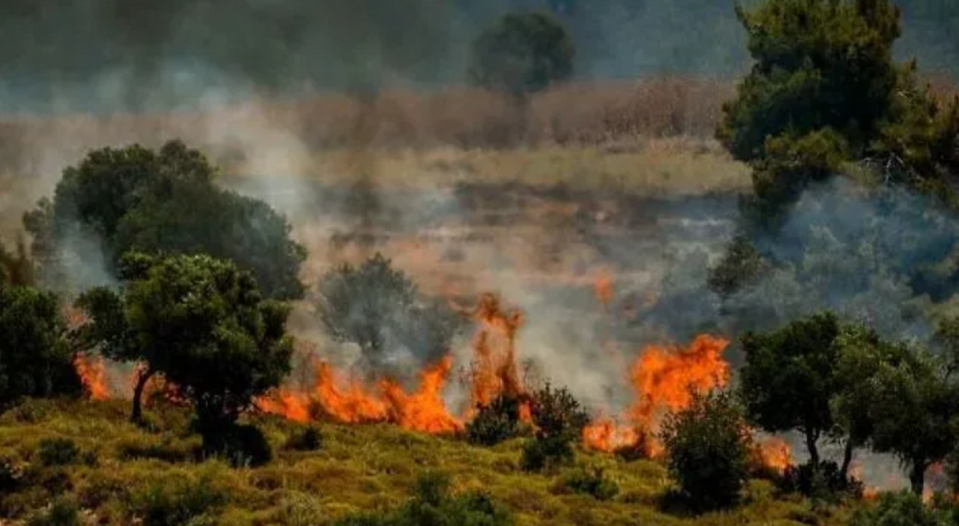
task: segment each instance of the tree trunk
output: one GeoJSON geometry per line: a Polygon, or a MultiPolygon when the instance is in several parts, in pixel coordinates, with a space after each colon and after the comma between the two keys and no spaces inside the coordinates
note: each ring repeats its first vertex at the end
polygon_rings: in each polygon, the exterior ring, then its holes
{"type": "Polygon", "coordinates": [[[921,497],[924,489],[924,477],[927,466],[927,463],[923,460],[914,460],[912,464],[910,474],[909,476],[911,488],[914,494],[921,497]]]}
{"type": "Polygon", "coordinates": [[[810,463],[815,466],[819,466],[820,460],[817,444],[818,433],[811,431],[807,431],[805,434],[807,450],[808,450],[810,457],[810,463]]]}
{"type": "Polygon", "coordinates": [[[844,479],[848,477],[848,473],[853,457],[854,447],[853,443],[851,439],[846,441],[845,447],[843,461],[841,468],[841,472],[844,479]]]}
{"type": "Polygon", "coordinates": [[[138,377],[137,382],[134,388],[132,407],[131,422],[138,424],[142,422],[142,397],[146,386],[150,379],[155,375],[155,370],[148,368],[141,371],[138,377]]]}

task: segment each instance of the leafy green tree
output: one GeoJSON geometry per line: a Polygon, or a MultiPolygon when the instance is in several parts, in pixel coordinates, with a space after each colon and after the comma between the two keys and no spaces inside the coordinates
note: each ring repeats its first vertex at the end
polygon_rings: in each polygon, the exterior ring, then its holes
{"type": "Polygon", "coordinates": [[[535,430],[533,438],[525,445],[521,462],[523,468],[528,471],[535,471],[571,463],[574,458],[573,445],[579,441],[583,429],[589,422],[589,417],[586,411],[567,388],[554,388],[547,382],[543,387],[534,392],[530,397],[530,413],[535,430]]]}
{"type": "Polygon", "coordinates": [[[87,257],[77,245],[99,244],[113,271],[127,252],[205,254],[234,261],[240,268],[252,272],[267,296],[279,299],[298,298],[303,292],[297,273],[305,256],[305,250],[290,239],[291,228],[285,219],[264,203],[215,187],[215,170],[199,151],[187,148],[182,142],[172,141],[155,151],[136,145],[119,149],[107,148],[91,151],[78,166],[66,168],[52,200],[44,199],[23,220],[33,239],[33,249],[45,271],[47,280],[56,283],[70,270],[70,257],[87,257]]]}
{"type": "Polygon", "coordinates": [[[752,164],[758,210],[766,215],[795,200],[808,183],[836,174],[844,162],[878,158],[888,178],[890,166],[903,167],[911,183],[921,187],[942,177],[944,172],[956,167],[955,141],[957,128],[956,106],[942,111],[925,88],[918,88],[913,65],[900,65],[893,61],[893,46],[900,33],[899,9],[889,0],[767,0],[751,7],[737,7],[737,14],[748,35],[748,50],[756,63],[739,85],[737,97],[724,107],[724,117],[716,134],[735,158],[752,164]]]}
{"type": "Polygon", "coordinates": [[[133,418],[140,418],[139,399],[147,378],[159,373],[175,385],[179,393],[193,404],[204,440],[215,438],[220,430],[232,427],[240,414],[250,407],[255,397],[278,385],[291,368],[292,340],[285,333],[285,324],[289,309],[286,305],[262,298],[251,275],[238,269],[234,264],[207,256],[176,256],[159,258],[140,254],[130,254],[123,261],[124,289],[119,293],[100,288],[85,293],[77,302],[93,320],[80,330],[79,338],[87,345],[98,345],[103,354],[113,359],[140,362],[142,370],[135,397],[133,418]]]}
{"type": "Polygon", "coordinates": [[[522,401],[520,397],[507,394],[502,394],[487,405],[478,405],[476,416],[467,424],[466,431],[467,439],[471,444],[488,446],[492,446],[518,436],[523,433],[526,427],[521,420],[521,405],[522,401]]]}
{"type": "Polygon", "coordinates": [[[355,343],[359,346],[367,363],[377,370],[386,369],[396,350],[405,349],[424,362],[434,361],[448,352],[452,339],[463,324],[461,317],[449,308],[446,303],[420,294],[414,282],[399,270],[392,268],[391,261],[379,253],[357,267],[347,263],[326,274],[318,285],[317,310],[321,320],[328,333],[335,341],[355,343]]]}
{"type": "Polygon", "coordinates": [[[866,388],[871,387],[867,392],[873,394],[872,405],[866,414],[872,429],[870,443],[873,451],[895,454],[908,469],[911,488],[918,496],[923,493],[925,472],[930,466],[943,460],[954,450],[957,439],[955,421],[959,411],[959,390],[944,374],[940,363],[933,357],[919,350],[910,349],[891,360],[880,363],[866,388]]]}
{"type": "Polygon", "coordinates": [[[665,446],[669,471],[678,484],[682,494],[697,511],[705,511],[727,507],[739,501],[741,490],[748,478],[751,447],[749,431],[741,411],[732,395],[727,392],[701,394],[696,392],[689,407],[667,416],[662,426],[661,437],[665,446]]]}
{"type": "MultiPolygon", "coordinates": [[[[817,442],[835,428],[830,402],[838,388],[834,373],[837,357],[836,340],[842,330],[840,324],[832,313],[822,313],[792,323],[778,330],[765,334],[748,333],[741,339],[746,361],[740,372],[740,390],[748,420],[753,424],[769,432],[782,432],[796,429],[803,433],[812,464],[817,465],[821,462],[817,442]]],[[[843,467],[844,475],[848,466],[847,461],[843,467]]]]}
{"type": "Polygon", "coordinates": [[[725,300],[746,286],[759,280],[770,268],[769,263],[765,260],[746,235],[739,233],[732,239],[720,263],[710,270],[707,282],[710,289],[725,300]]]}
{"type": "Polygon", "coordinates": [[[12,286],[0,284],[0,407],[6,406],[23,397],[44,397],[56,395],[79,395],[82,391],[82,385],[72,363],[73,353],[66,337],[67,332],[56,295],[29,287],[12,286]]]}
{"type": "Polygon", "coordinates": [[[543,12],[516,12],[505,15],[480,35],[473,43],[469,76],[473,83],[488,89],[507,93],[519,99],[548,87],[552,84],[566,80],[572,75],[575,49],[571,36],[561,22],[551,15],[543,12]]]}

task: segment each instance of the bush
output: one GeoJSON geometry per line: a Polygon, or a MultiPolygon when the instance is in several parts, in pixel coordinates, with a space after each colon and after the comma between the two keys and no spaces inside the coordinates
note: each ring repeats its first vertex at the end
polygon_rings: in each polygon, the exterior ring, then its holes
{"type": "Polygon", "coordinates": [[[520,408],[522,401],[517,397],[504,394],[499,396],[486,406],[479,406],[476,416],[466,427],[467,438],[470,443],[476,445],[491,446],[521,435],[525,427],[520,419],[520,408]]]}
{"type": "Polygon", "coordinates": [[[143,489],[132,493],[127,504],[127,512],[132,520],[139,519],[143,526],[180,526],[185,525],[198,526],[202,524],[215,525],[215,515],[226,503],[226,496],[206,476],[194,481],[175,478],[154,482],[143,489]]]}
{"type": "Polygon", "coordinates": [[[579,469],[563,477],[557,486],[560,491],[569,491],[574,493],[590,495],[598,500],[603,501],[611,499],[617,495],[619,491],[619,486],[613,481],[605,477],[604,470],[599,467],[592,467],[584,469],[579,469]]]}
{"type": "Polygon", "coordinates": [[[189,442],[185,443],[176,443],[168,438],[161,443],[150,442],[145,444],[140,441],[125,441],[120,443],[117,448],[118,457],[123,460],[152,459],[170,463],[177,463],[186,461],[191,458],[192,452],[189,447],[189,442]]]}
{"type": "MultiPolygon", "coordinates": [[[[420,294],[414,282],[402,272],[393,268],[390,260],[377,253],[358,267],[346,264],[324,275],[318,287],[317,311],[323,325],[334,340],[359,344],[363,359],[372,369],[382,371],[396,362],[394,353],[399,349],[406,349],[419,364],[434,362],[446,354],[454,337],[464,322],[446,303],[420,294]]],[[[396,368],[395,373],[402,373],[401,368],[396,368]]]]}
{"type": "Polygon", "coordinates": [[[741,491],[748,477],[750,449],[750,436],[740,409],[727,391],[722,393],[695,394],[689,407],[678,412],[668,415],[663,423],[661,437],[667,453],[667,464],[671,474],[678,484],[681,495],[694,511],[706,511],[728,507],[739,501],[741,491]]]}
{"type": "Polygon", "coordinates": [[[78,463],[81,457],[81,450],[72,439],[66,438],[48,438],[40,441],[37,449],[37,453],[41,463],[46,467],[63,466],[78,463]]]}
{"type": "Polygon", "coordinates": [[[80,524],[78,505],[71,500],[59,498],[52,502],[48,508],[31,516],[27,522],[27,526],[79,526],[80,524]]]}
{"type": "Polygon", "coordinates": [[[863,490],[862,483],[854,478],[844,476],[836,462],[824,461],[816,465],[809,463],[798,466],[788,466],[778,483],[781,490],[788,493],[799,493],[811,499],[836,502],[846,495],[857,498],[861,497],[863,490]]]}
{"type": "Polygon", "coordinates": [[[554,437],[546,438],[534,437],[524,444],[520,461],[520,469],[529,472],[536,472],[555,469],[561,466],[569,465],[575,460],[574,447],[570,441],[554,437]]]}
{"type": "Polygon", "coordinates": [[[942,526],[947,523],[941,521],[941,514],[938,510],[925,506],[920,497],[910,492],[903,491],[895,493],[886,493],[880,497],[878,505],[857,512],[849,522],[848,526],[942,526]]]}
{"type": "Polygon", "coordinates": [[[254,425],[228,424],[219,429],[206,429],[203,433],[204,440],[201,452],[203,457],[217,457],[224,458],[232,467],[255,467],[264,465],[270,462],[273,457],[272,448],[262,431],[254,425]]]}
{"type": "Polygon", "coordinates": [[[417,480],[413,498],[396,512],[384,514],[363,514],[350,516],[336,522],[336,526],[454,526],[468,525],[485,526],[508,526],[514,523],[508,512],[500,507],[488,495],[473,492],[460,495],[451,495],[450,490],[450,479],[445,473],[429,472],[420,476],[417,480]]]}
{"type": "Polygon", "coordinates": [[[323,444],[323,437],[319,430],[312,425],[301,430],[296,431],[287,441],[285,447],[290,450],[297,451],[315,451],[320,449],[323,444]]]}
{"type": "Polygon", "coordinates": [[[530,408],[531,416],[536,430],[533,439],[524,446],[521,462],[522,469],[529,471],[538,471],[572,463],[574,456],[573,444],[579,441],[582,431],[589,421],[588,415],[575,398],[566,388],[555,389],[549,383],[531,395],[530,408]]]}
{"type": "Polygon", "coordinates": [[[57,395],[76,396],[82,394],[82,384],[71,361],[72,354],[65,337],[66,327],[61,315],[57,297],[51,293],[28,287],[17,287],[0,285],[0,371],[0,410],[8,408],[12,404],[25,397],[47,397],[57,395]]]}

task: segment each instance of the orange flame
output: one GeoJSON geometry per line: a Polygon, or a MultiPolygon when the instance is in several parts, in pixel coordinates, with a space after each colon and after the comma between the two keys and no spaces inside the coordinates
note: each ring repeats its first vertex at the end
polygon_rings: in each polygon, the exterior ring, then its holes
{"type": "MultiPolygon", "coordinates": [[[[728,340],[707,335],[699,335],[688,348],[648,346],[630,370],[630,380],[638,398],[626,417],[629,425],[620,425],[609,419],[600,419],[585,428],[583,434],[583,442],[587,447],[602,451],[614,451],[621,448],[636,446],[645,433],[650,436],[656,432],[663,416],[667,413],[683,409],[691,403],[693,392],[704,392],[725,386],[729,378],[730,366],[721,356],[728,345],[728,340]]],[[[653,458],[662,453],[662,446],[650,438],[647,445],[647,454],[653,458]]]]}
{"type": "Polygon", "coordinates": [[[105,401],[111,398],[110,391],[106,377],[106,371],[104,362],[101,357],[90,357],[78,354],[73,360],[74,366],[79,376],[91,399],[98,401],[105,401]]]}
{"type": "Polygon", "coordinates": [[[388,416],[388,406],[374,394],[367,392],[359,381],[354,378],[349,378],[345,391],[337,386],[336,375],[331,365],[325,362],[320,362],[317,372],[317,401],[324,412],[333,418],[344,423],[355,423],[385,421],[388,416]]]}
{"type": "Polygon", "coordinates": [[[452,416],[446,408],[442,395],[452,364],[452,358],[447,356],[436,365],[422,371],[419,389],[411,395],[406,394],[400,385],[392,381],[382,381],[381,387],[391,406],[391,419],[403,428],[428,433],[454,433],[463,430],[463,423],[452,416]]]}
{"type": "Polygon", "coordinates": [[[602,418],[593,422],[582,430],[582,438],[584,445],[588,448],[603,452],[612,453],[622,449],[632,447],[638,444],[641,438],[640,433],[635,427],[619,425],[614,419],[602,418]]]}
{"type": "Polygon", "coordinates": [[[601,269],[594,283],[593,289],[596,299],[607,309],[614,298],[615,294],[613,286],[614,278],[611,272],[607,269],[601,269]]]}
{"type": "Polygon", "coordinates": [[[481,297],[480,302],[473,315],[480,325],[473,343],[475,357],[471,379],[471,400],[473,406],[486,406],[501,394],[519,396],[525,392],[518,371],[516,356],[516,335],[524,320],[521,312],[517,310],[503,311],[498,296],[486,294],[481,297]]]}
{"type": "Polygon", "coordinates": [[[788,443],[778,438],[770,438],[759,443],[759,454],[763,465],[774,470],[780,474],[784,473],[787,468],[792,464],[792,455],[791,448],[788,443]]]}

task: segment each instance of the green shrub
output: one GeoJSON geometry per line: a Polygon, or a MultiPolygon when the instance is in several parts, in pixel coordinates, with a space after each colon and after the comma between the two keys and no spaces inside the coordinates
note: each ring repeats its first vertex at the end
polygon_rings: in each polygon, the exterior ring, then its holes
{"type": "Polygon", "coordinates": [[[557,489],[561,491],[568,491],[573,493],[584,494],[592,496],[598,500],[605,501],[614,498],[619,492],[619,486],[613,481],[605,477],[604,470],[600,467],[592,467],[584,469],[578,469],[566,475],[558,482],[557,489]]]}
{"type": "Polygon", "coordinates": [[[168,438],[161,443],[152,442],[144,443],[141,441],[126,441],[119,444],[117,448],[117,455],[121,460],[153,459],[171,463],[185,462],[192,457],[192,453],[190,449],[183,444],[176,443],[168,438]]]}
{"type": "Polygon", "coordinates": [[[450,480],[447,474],[436,472],[429,472],[420,476],[417,480],[413,498],[396,512],[383,514],[360,514],[347,517],[335,523],[338,526],[458,526],[466,525],[485,526],[508,526],[513,524],[511,515],[499,506],[488,496],[474,492],[454,496],[450,492],[450,480]]]}
{"type": "Polygon", "coordinates": [[[543,438],[537,437],[529,440],[524,444],[520,461],[520,469],[529,472],[536,472],[554,469],[558,467],[571,464],[575,458],[574,448],[570,441],[555,437],[543,438]]]}
{"type": "Polygon", "coordinates": [[[214,518],[227,501],[225,493],[216,487],[208,477],[202,477],[194,481],[181,478],[172,478],[154,482],[143,488],[134,492],[128,497],[127,512],[131,519],[139,519],[143,526],[174,526],[208,524],[215,524],[214,518]]]}
{"type": "Polygon", "coordinates": [[[662,438],[667,454],[667,463],[670,473],[678,484],[681,497],[685,499],[688,506],[695,511],[705,511],[728,507],[739,501],[741,491],[748,477],[748,467],[750,452],[750,437],[741,411],[729,393],[695,394],[689,407],[666,417],[662,427],[662,438]]]}
{"type": "Polygon", "coordinates": [[[533,439],[525,443],[520,464],[525,471],[540,471],[571,463],[574,459],[573,444],[578,442],[582,430],[589,421],[588,414],[581,407],[579,403],[566,388],[554,389],[548,382],[544,387],[533,393],[530,404],[532,420],[536,430],[533,439]]]}
{"type": "Polygon", "coordinates": [[[843,475],[839,467],[835,462],[823,461],[816,465],[809,463],[798,466],[788,466],[779,482],[779,486],[782,491],[789,493],[798,493],[817,500],[838,501],[841,497],[846,495],[858,498],[862,495],[863,487],[860,481],[843,475]]]}
{"type": "Polygon", "coordinates": [[[466,427],[467,438],[470,443],[476,445],[491,446],[521,435],[525,427],[520,419],[520,412],[521,400],[517,397],[504,394],[499,396],[486,406],[479,406],[476,416],[466,427]]]}
{"type": "Polygon", "coordinates": [[[59,498],[52,502],[48,508],[32,515],[27,522],[27,526],[79,526],[80,522],[78,506],[71,500],[59,498]]]}
{"type": "Polygon", "coordinates": [[[940,520],[940,512],[924,505],[920,497],[910,492],[903,491],[896,493],[886,493],[880,497],[878,505],[857,512],[849,522],[849,526],[942,526],[946,524],[940,520]]]}
{"type": "Polygon", "coordinates": [[[320,502],[316,497],[297,493],[285,499],[281,505],[281,509],[279,518],[279,522],[285,526],[313,526],[323,523],[325,515],[320,502]]]}
{"type": "Polygon", "coordinates": [[[260,429],[252,425],[226,424],[219,429],[207,430],[204,434],[204,441],[201,451],[201,457],[215,457],[224,458],[232,467],[255,467],[264,465],[270,462],[273,456],[272,449],[266,437],[260,429]]]}
{"type": "Polygon", "coordinates": [[[306,452],[320,450],[323,444],[323,437],[319,429],[313,426],[309,426],[301,430],[297,430],[294,434],[290,436],[285,445],[286,449],[296,451],[302,451],[306,452]]]}
{"type": "Polygon", "coordinates": [[[64,466],[74,464],[79,462],[81,458],[81,450],[72,439],[64,438],[48,438],[40,441],[37,449],[37,453],[41,463],[45,466],[51,467],[56,466],[64,466]]]}

